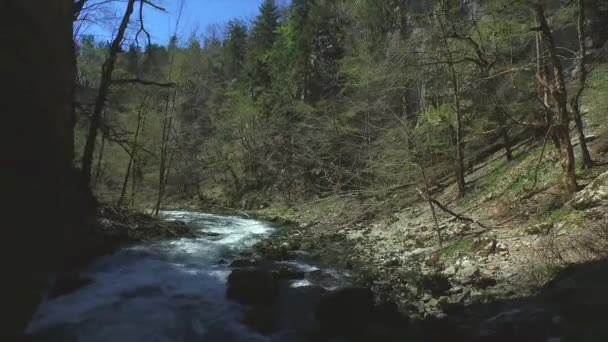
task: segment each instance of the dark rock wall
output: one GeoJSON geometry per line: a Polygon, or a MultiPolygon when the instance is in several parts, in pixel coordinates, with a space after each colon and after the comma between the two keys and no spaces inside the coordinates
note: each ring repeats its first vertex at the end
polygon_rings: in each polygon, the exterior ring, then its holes
{"type": "Polygon", "coordinates": [[[0,80],[2,84],[0,94],[1,126],[0,139],[0,182],[1,258],[2,285],[0,291],[4,311],[0,340],[9,341],[24,328],[45,290],[49,274],[57,270],[77,239],[87,213],[88,201],[73,164],[73,88],[75,71],[72,20],[72,0],[0,0],[0,80]]]}

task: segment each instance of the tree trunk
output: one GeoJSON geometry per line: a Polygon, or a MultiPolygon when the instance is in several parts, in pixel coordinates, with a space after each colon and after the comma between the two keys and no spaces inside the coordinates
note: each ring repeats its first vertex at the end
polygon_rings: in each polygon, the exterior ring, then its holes
{"type": "MultiPolygon", "coordinates": [[[[161,204],[165,193],[165,188],[167,180],[167,168],[169,143],[173,118],[171,113],[170,115],[170,99],[170,95],[167,94],[166,98],[163,122],[163,127],[161,139],[159,171],[157,199],[154,209],[154,215],[159,215],[161,204]]],[[[174,106],[175,98],[175,91],[173,97],[173,103],[172,107],[174,106]]]]}
{"type": "Polygon", "coordinates": [[[512,161],[513,159],[511,147],[511,143],[507,128],[502,126],[501,131],[501,136],[503,140],[503,144],[507,161],[512,161]]]}
{"type": "Polygon", "coordinates": [[[2,160],[0,170],[0,205],[7,221],[3,224],[1,268],[5,274],[0,288],[0,302],[10,310],[0,325],[0,341],[15,341],[23,331],[44,294],[50,274],[58,271],[75,247],[85,220],[93,208],[94,202],[83,189],[79,176],[73,167],[73,96],[75,73],[73,34],[73,0],[2,0],[0,4],[0,35],[0,72],[4,86],[0,96],[4,120],[0,126],[0,153],[2,160]]]}
{"type": "Polygon", "coordinates": [[[428,203],[431,211],[435,227],[435,230],[437,235],[439,248],[443,248],[443,240],[439,223],[433,201],[431,197],[430,189],[430,185],[424,168],[421,164],[418,164],[421,174],[423,178],[425,187],[425,191],[423,197],[428,203]]]}
{"type": "Polygon", "coordinates": [[[122,42],[132,14],[136,0],[129,0],[116,36],[113,41],[110,47],[108,56],[102,67],[101,73],[101,77],[98,94],[95,103],[82,160],[82,168],[83,180],[86,185],[90,187],[92,162],[96,142],[97,134],[101,124],[101,118],[102,114],[112,81],[112,74],[114,70],[118,53],[120,50],[122,42]]]}
{"type": "Polygon", "coordinates": [[[101,167],[106,140],[106,134],[102,134],[101,140],[101,144],[98,156],[96,171],[95,180],[95,184],[97,185],[99,181],[99,179],[101,175],[101,167]]]}
{"type": "Polygon", "coordinates": [[[575,124],[582,156],[583,163],[582,167],[586,169],[593,167],[594,163],[590,155],[584,132],[584,127],[580,111],[582,95],[585,89],[588,76],[588,72],[586,63],[587,57],[586,37],[585,28],[586,15],[585,14],[585,5],[584,0],[578,0],[578,12],[579,10],[577,26],[579,45],[579,50],[578,63],[580,74],[579,81],[580,83],[577,92],[572,100],[573,117],[575,124]]]}
{"type": "Polygon", "coordinates": [[[550,89],[556,106],[557,114],[557,119],[553,130],[556,138],[559,142],[560,157],[563,171],[563,184],[566,191],[572,193],[577,192],[577,181],[575,171],[575,160],[569,132],[569,125],[570,121],[567,100],[567,95],[561,62],[557,53],[554,38],[546,19],[542,2],[534,5],[537,21],[549,54],[550,60],[553,67],[553,84],[546,82],[543,86],[550,89]]]}
{"type": "Polygon", "coordinates": [[[137,118],[137,123],[136,130],[134,134],[133,144],[132,147],[128,164],[124,179],[122,188],[120,196],[116,205],[120,207],[123,203],[128,185],[129,177],[132,172],[133,165],[137,151],[138,137],[139,139],[140,132],[142,125],[145,120],[146,100],[146,96],[144,96],[143,100],[138,113],[137,118]]]}
{"type": "Polygon", "coordinates": [[[447,63],[451,73],[450,78],[453,93],[454,109],[456,116],[455,139],[456,158],[455,163],[456,178],[458,187],[458,197],[460,198],[464,197],[466,190],[464,159],[464,141],[462,117],[462,109],[460,101],[460,87],[457,73],[452,58],[452,54],[447,37],[448,34],[445,28],[443,21],[437,16],[440,27],[442,31],[442,41],[444,45],[447,58],[447,63]]]}

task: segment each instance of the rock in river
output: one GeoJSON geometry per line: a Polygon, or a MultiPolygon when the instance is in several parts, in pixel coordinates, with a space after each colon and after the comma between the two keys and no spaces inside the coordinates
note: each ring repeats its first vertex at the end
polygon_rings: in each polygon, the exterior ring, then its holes
{"type": "Polygon", "coordinates": [[[234,269],[228,278],[227,297],[240,303],[245,305],[260,306],[268,306],[273,304],[278,297],[279,292],[278,281],[275,277],[272,272],[263,270],[247,269],[234,269]]]}
{"type": "Polygon", "coordinates": [[[338,290],[328,293],[322,297],[316,311],[316,316],[320,326],[322,334],[326,337],[340,337],[353,338],[365,333],[373,320],[374,308],[374,299],[372,291],[367,288],[350,287],[338,290]]]}

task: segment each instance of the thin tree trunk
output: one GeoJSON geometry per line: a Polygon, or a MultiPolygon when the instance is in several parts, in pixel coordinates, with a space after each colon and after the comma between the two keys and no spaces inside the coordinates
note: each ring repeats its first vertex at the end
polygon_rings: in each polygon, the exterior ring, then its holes
{"type": "Polygon", "coordinates": [[[577,133],[583,161],[582,167],[586,169],[592,168],[594,164],[589,152],[584,132],[584,128],[580,111],[582,95],[585,89],[588,76],[588,72],[586,64],[586,57],[587,51],[586,42],[585,23],[586,19],[585,12],[585,5],[584,0],[578,0],[578,11],[579,11],[577,27],[579,44],[579,49],[578,64],[580,72],[580,76],[579,80],[580,84],[577,92],[572,101],[573,117],[577,133]]]}
{"type": "Polygon", "coordinates": [[[464,145],[463,141],[464,137],[463,132],[462,113],[460,99],[460,88],[458,80],[458,76],[452,59],[452,52],[449,46],[449,43],[447,39],[447,33],[442,20],[438,16],[438,21],[442,31],[442,38],[448,60],[447,63],[450,69],[451,75],[451,83],[453,92],[454,108],[456,116],[455,140],[456,156],[456,178],[458,186],[458,197],[464,197],[466,190],[464,159],[464,145]]]}
{"type": "Polygon", "coordinates": [[[456,109],[456,121],[457,125],[456,130],[456,151],[457,171],[458,193],[458,197],[464,197],[466,184],[465,179],[464,156],[463,132],[462,125],[462,119],[459,94],[458,93],[459,89],[457,81],[458,80],[454,80],[456,85],[454,88],[455,93],[454,98],[456,109]]]}
{"type": "Polygon", "coordinates": [[[503,140],[503,144],[507,161],[512,161],[513,159],[511,147],[511,143],[508,131],[508,128],[502,126],[501,131],[501,136],[503,140]]]}
{"type": "Polygon", "coordinates": [[[131,192],[130,205],[132,207],[136,206],[135,205],[136,183],[137,183],[137,174],[140,167],[139,164],[138,159],[134,159],[134,162],[132,170],[131,192]]]}
{"type": "Polygon", "coordinates": [[[430,190],[430,185],[428,181],[424,167],[420,164],[418,164],[422,176],[424,181],[425,187],[425,192],[423,198],[428,202],[433,218],[436,232],[438,240],[439,248],[443,248],[443,241],[440,227],[438,219],[436,213],[433,201],[431,197],[430,190]]]}
{"type": "Polygon", "coordinates": [[[98,184],[100,176],[101,176],[101,167],[106,140],[106,134],[104,133],[101,138],[101,144],[98,156],[96,171],[95,180],[95,184],[98,184]]]}
{"type": "Polygon", "coordinates": [[[83,182],[87,187],[91,187],[91,174],[92,164],[98,130],[101,124],[101,117],[110,88],[112,79],[112,74],[114,70],[118,54],[133,11],[136,0],[129,0],[116,36],[113,41],[110,47],[108,56],[102,67],[99,91],[95,103],[83,156],[82,161],[82,166],[83,182]]]}
{"type": "MultiPolygon", "coordinates": [[[[539,121],[545,121],[545,129],[543,133],[543,136],[552,129],[554,122],[553,114],[551,108],[552,104],[551,103],[550,91],[549,87],[545,86],[549,81],[549,76],[550,72],[548,68],[548,64],[544,55],[542,45],[542,33],[538,32],[535,36],[536,48],[536,52],[537,72],[536,76],[539,81],[538,88],[538,97],[542,100],[543,108],[543,116],[539,121]]],[[[557,151],[560,149],[560,143],[555,134],[551,134],[550,137],[557,151]]],[[[538,25],[538,20],[535,21],[538,25]]]]}
{"type": "Polygon", "coordinates": [[[557,110],[557,118],[554,131],[556,137],[559,141],[559,145],[560,156],[563,172],[563,184],[565,189],[568,193],[572,193],[576,192],[578,187],[575,170],[575,160],[570,137],[569,126],[570,120],[567,102],[567,93],[564,80],[563,71],[559,57],[556,51],[556,47],[553,35],[546,19],[542,3],[534,4],[537,21],[542,34],[549,53],[550,60],[553,67],[553,84],[545,83],[544,87],[550,87],[557,110]]]}
{"type": "MultiPolygon", "coordinates": [[[[159,179],[157,195],[157,200],[154,209],[154,215],[159,215],[162,199],[164,196],[167,179],[166,173],[167,167],[168,145],[170,137],[172,122],[172,115],[170,115],[170,96],[168,93],[166,97],[164,116],[163,121],[163,128],[161,138],[161,145],[159,169],[159,179]]],[[[175,91],[173,97],[173,107],[175,100],[175,91]]]]}
{"type": "Polygon", "coordinates": [[[129,160],[122,187],[121,193],[116,206],[122,206],[125,197],[129,179],[137,151],[138,137],[139,139],[140,132],[142,125],[145,120],[146,110],[146,106],[145,104],[146,100],[146,96],[144,96],[143,100],[138,113],[137,118],[137,123],[136,130],[134,134],[134,138],[129,160]]]}

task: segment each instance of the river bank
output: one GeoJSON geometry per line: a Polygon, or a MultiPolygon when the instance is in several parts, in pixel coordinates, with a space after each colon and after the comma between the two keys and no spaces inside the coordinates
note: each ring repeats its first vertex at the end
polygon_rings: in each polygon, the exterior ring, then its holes
{"type": "Polygon", "coordinates": [[[187,341],[194,340],[294,342],[323,341],[330,336],[350,336],[349,341],[367,341],[373,338],[388,341],[402,341],[407,324],[391,305],[375,302],[369,289],[354,287],[349,273],[329,268],[322,268],[298,259],[287,262],[256,258],[256,253],[251,249],[254,244],[269,237],[277,228],[257,220],[182,211],[164,212],[162,216],[182,227],[182,222],[196,230],[196,237],[183,237],[142,242],[121,248],[113,253],[98,258],[85,267],[73,271],[74,280],[87,280],[62,292],[50,291],[31,323],[25,341],[148,341],[151,337],[163,341],[187,341]]]}
{"type": "MultiPolygon", "coordinates": [[[[444,245],[439,248],[431,214],[426,203],[415,203],[388,213],[377,199],[342,198],[284,209],[268,209],[255,212],[258,217],[281,224],[283,228],[269,240],[258,244],[257,249],[262,255],[270,258],[287,259],[303,254],[319,263],[350,270],[358,276],[358,283],[373,290],[377,298],[397,303],[401,311],[424,332],[438,323],[451,333],[462,332],[468,341],[511,341],[517,339],[528,341],[568,340],[585,341],[601,341],[607,333],[602,322],[607,316],[601,308],[608,300],[601,286],[608,285],[608,268],[605,261],[608,203],[606,192],[608,174],[597,171],[588,178],[585,190],[556,209],[546,209],[552,199],[545,192],[530,198],[507,212],[491,195],[482,193],[477,198],[451,207],[470,221],[442,212],[438,215],[444,245]]],[[[439,200],[447,204],[452,202],[445,193],[439,200]]]]}

